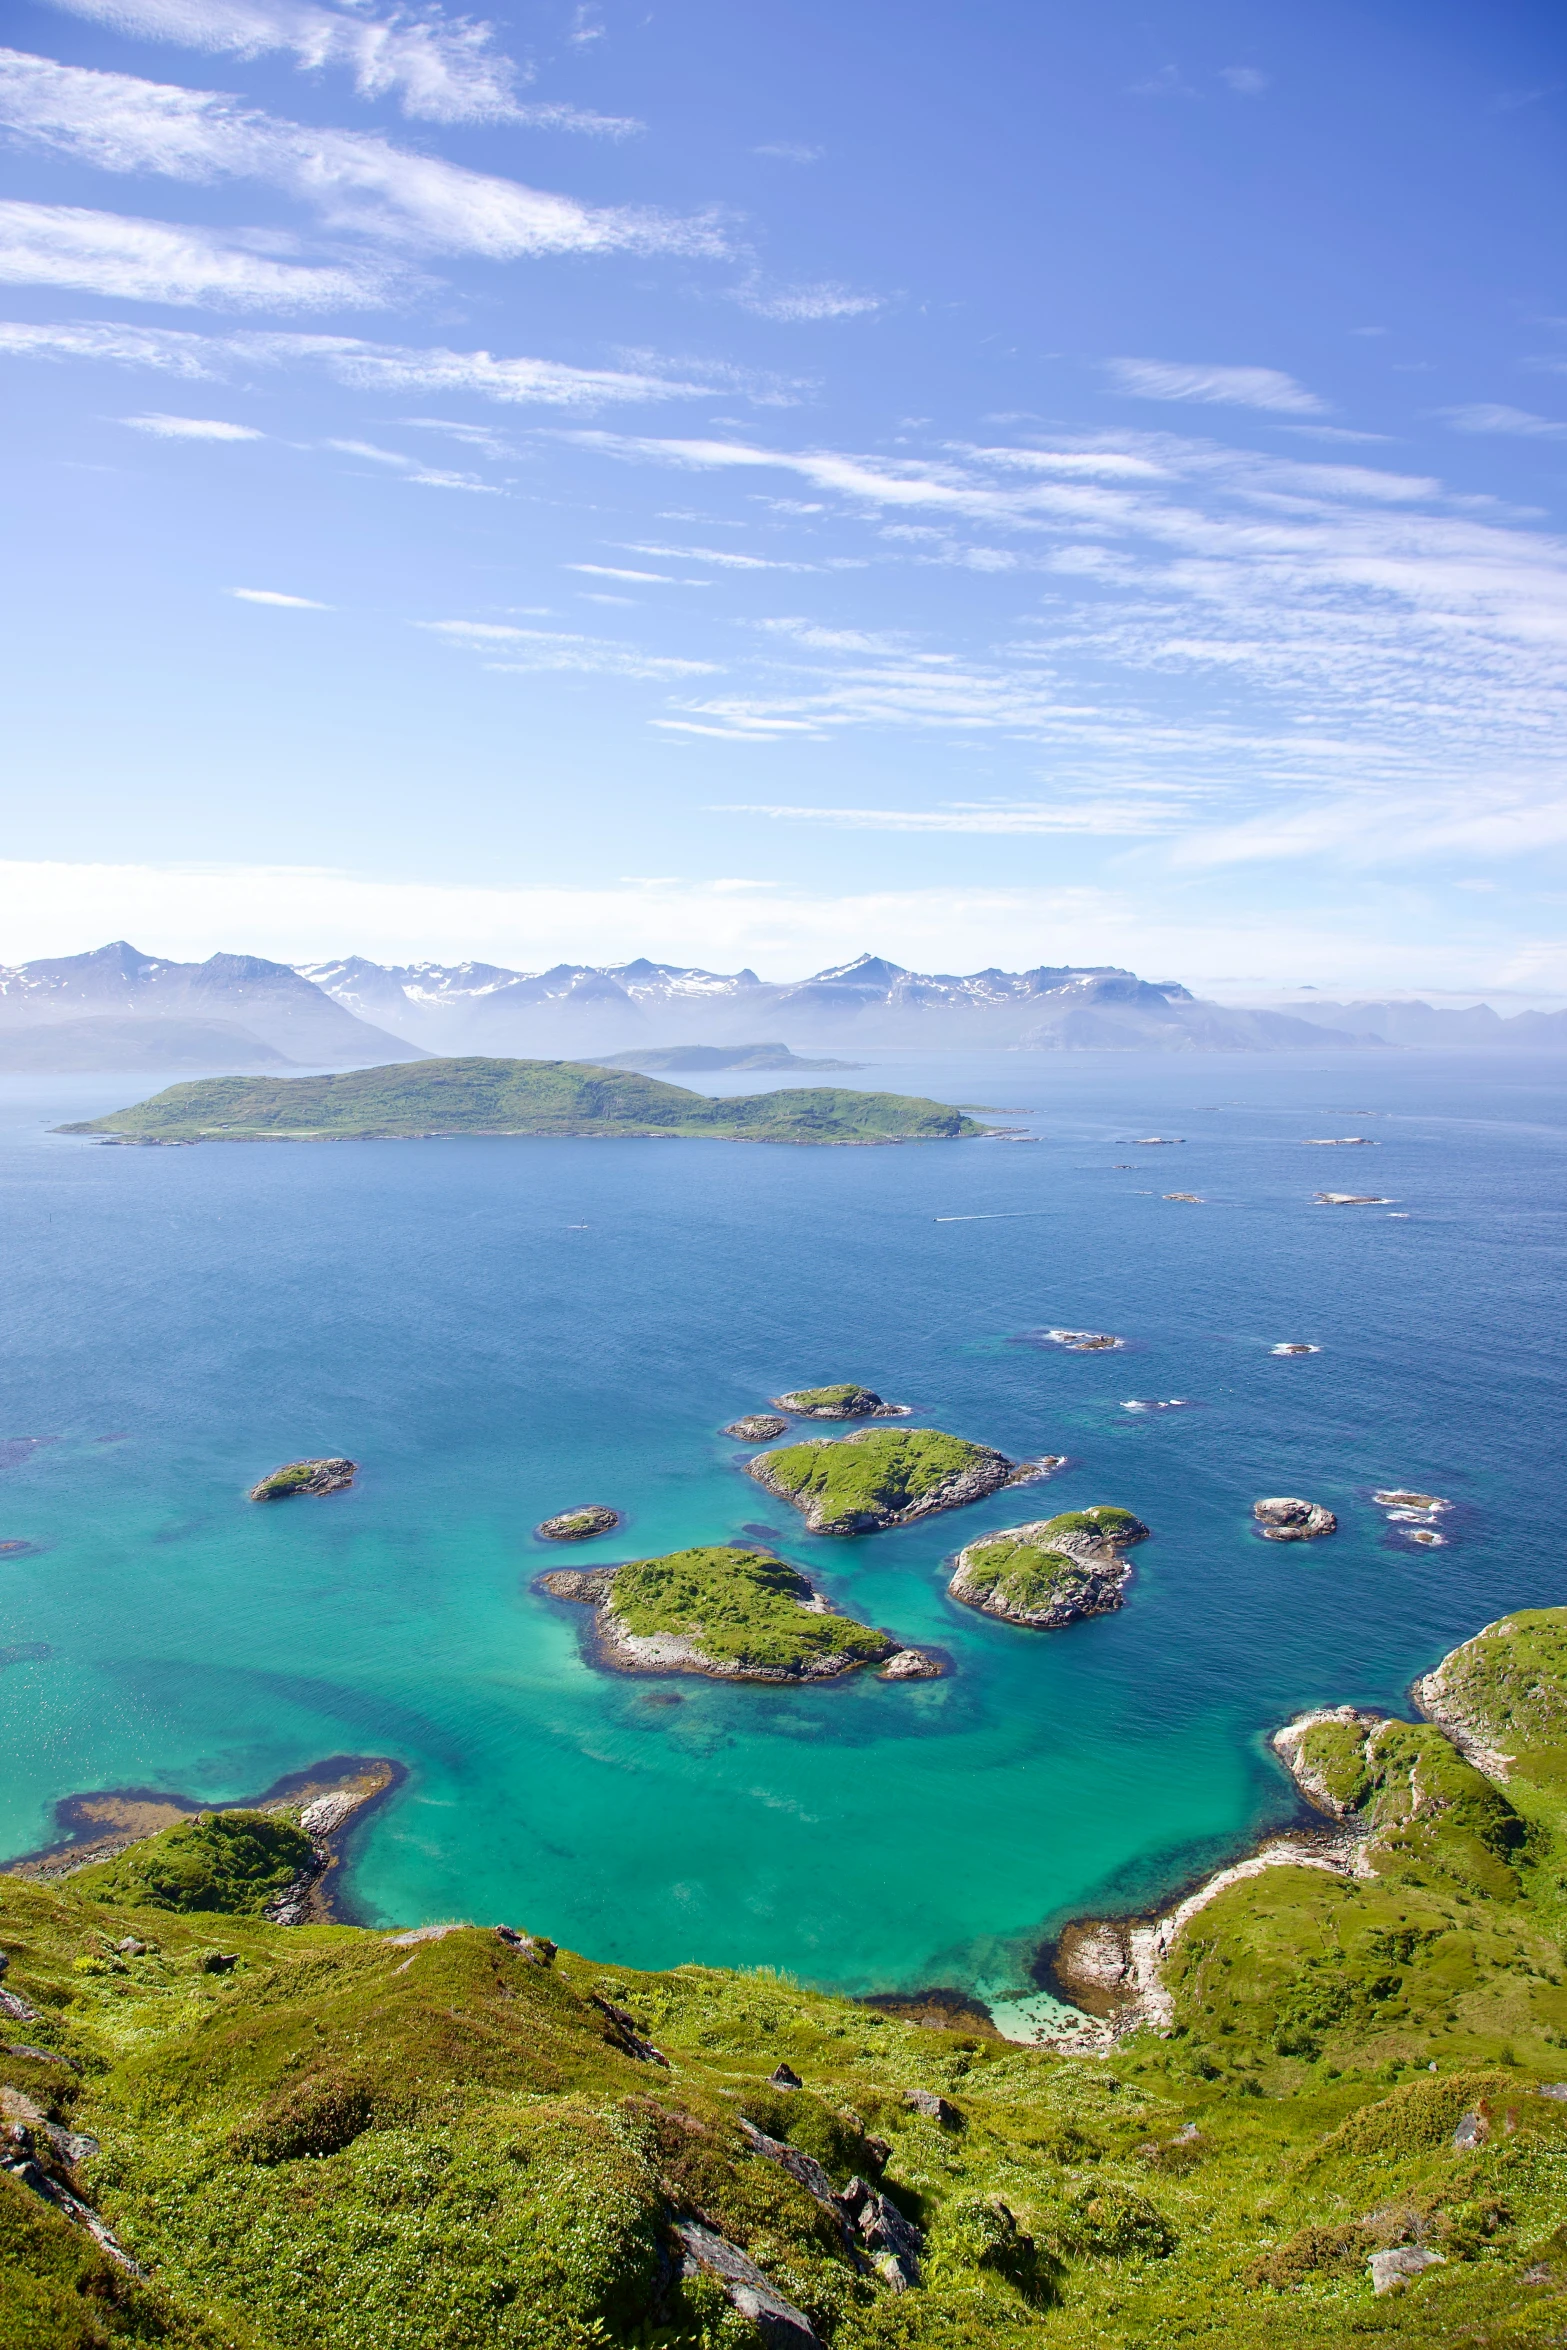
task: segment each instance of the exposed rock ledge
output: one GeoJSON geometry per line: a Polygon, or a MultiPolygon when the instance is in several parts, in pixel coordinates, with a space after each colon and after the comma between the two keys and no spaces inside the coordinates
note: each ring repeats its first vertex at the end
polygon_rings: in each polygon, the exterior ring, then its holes
{"type": "MultiPolygon", "coordinates": [[[[1413,1682],[1410,1692],[1418,1708],[1444,1731],[1468,1762],[1486,1775],[1504,1784],[1508,1779],[1517,1756],[1501,1750],[1487,1740],[1461,1700],[1453,1670],[1476,1644],[1473,1640],[1453,1650],[1432,1671],[1413,1682]]],[[[1476,1639],[1497,1635],[1501,1625],[1488,1626],[1476,1639]]]]}

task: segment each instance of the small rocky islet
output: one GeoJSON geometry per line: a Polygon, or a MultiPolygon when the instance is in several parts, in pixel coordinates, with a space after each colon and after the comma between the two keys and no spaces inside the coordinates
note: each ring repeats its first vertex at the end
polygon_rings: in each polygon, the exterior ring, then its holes
{"type": "Polygon", "coordinates": [[[538,1537],[555,1542],[574,1542],[590,1539],[612,1531],[621,1524],[621,1514],[607,1505],[583,1505],[547,1518],[539,1523],[534,1530],[538,1537]]]}
{"type": "Polygon", "coordinates": [[[800,1511],[810,1532],[851,1537],[887,1529],[984,1498],[1006,1486],[1038,1480],[1049,1473],[1044,1460],[1015,1461],[992,1448],[934,1430],[862,1429],[843,1439],[811,1439],[752,1458],[746,1472],[764,1488],[800,1511]]]}
{"type": "Polygon", "coordinates": [[[1059,1629],[1075,1621],[1121,1608],[1132,1568],[1123,1551],[1149,1538],[1149,1527],[1125,1509],[1101,1505],[1006,1529],[980,1538],[960,1552],[947,1590],[952,1598],[1013,1624],[1038,1629],[1059,1629]]]}
{"type": "Polygon", "coordinates": [[[936,1678],[939,1664],[885,1632],[846,1616],[815,1590],[804,1574],[772,1553],[749,1546],[715,1544],[599,1569],[551,1571],[539,1583],[552,1596],[594,1607],[596,1646],[603,1662],[625,1672],[685,1672],[718,1679],[787,1683],[836,1679],[870,1665],[881,1665],[888,1679],[936,1678]]]}
{"type": "Polygon", "coordinates": [[[359,1465],[345,1457],[324,1457],[287,1462],[263,1478],[249,1491],[251,1501],[265,1502],[305,1495],[325,1495],[351,1487],[359,1465]]]}
{"type": "Polygon", "coordinates": [[[1298,1497],[1277,1496],[1260,1499],[1252,1506],[1257,1530],[1265,1539],[1276,1541],[1301,1541],[1317,1539],[1337,1531],[1337,1516],[1323,1505],[1298,1497]]]}
{"type": "Polygon", "coordinates": [[[757,1413],[745,1415],[724,1426],[719,1433],[746,1443],[765,1443],[787,1434],[789,1430],[789,1420],[776,1414],[757,1413]]]}
{"type": "Polygon", "coordinates": [[[826,1420],[908,1417],[913,1407],[887,1401],[873,1390],[854,1383],[842,1383],[790,1392],[772,1399],[776,1409],[795,1418],[826,1420]]]}

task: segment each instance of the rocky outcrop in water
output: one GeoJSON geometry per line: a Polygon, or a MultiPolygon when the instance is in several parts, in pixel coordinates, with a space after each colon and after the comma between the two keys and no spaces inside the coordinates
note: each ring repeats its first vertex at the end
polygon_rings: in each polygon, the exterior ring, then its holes
{"type": "Polygon", "coordinates": [[[543,1520],[535,1529],[536,1536],[553,1541],[568,1542],[589,1539],[613,1530],[621,1523],[620,1513],[605,1505],[584,1505],[543,1520]]]}
{"type": "Polygon", "coordinates": [[[1272,1497],[1258,1500],[1253,1506],[1253,1516],[1264,1538],[1274,1541],[1295,1541],[1310,1540],[1334,1533],[1337,1529],[1336,1515],[1324,1506],[1296,1497],[1272,1497]]]}
{"type": "Polygon", "coordinates": [[[1132,1572],[1123,1550],[1148,1538],[1149,1528],[1128,1511],[1098,1508],[1063,1514],[983,1536],[960,1552],[948,1589],[950,1597],[1006,1621],[1031,1628],[1056,1629],[1086,1617],[1119,1609],[1132,1572]]]}
{"type": "Polygon", "coordinates": [[[907,1417],[912,1407],[886,1401],[873,1390],[850,1383],[791,1392],[772,1399],[777,1408],[797,1418],[828,1420],[907,1417]]]}
{"type": "Polygon", "coordinates": [[[885,1681],[898,1681],[942,1677],[942,1668],[939,1662],[924,1652],[915,1648],[905,1648],[896,1651],[887,1661],[876,1677],[885,1681]]]}
{"type": "Polygon", "coordinates": [[[765,1443],[789,1433],[789,1421],[781,1416],[770,1414],[751,1414],[742,1417],[724,1427],[720,1433],[746,1443],[765,1443]]]}
{"type": "Polygon", "coordinates": [[[302,1460],[284,1464],[262,1479],[250,1492],[251,1500],[261,1502],[303,1495],[323,1495],[345,1489],[352,1484],[358,1465],[347,1458],[334,1457],[302,1460]]]}

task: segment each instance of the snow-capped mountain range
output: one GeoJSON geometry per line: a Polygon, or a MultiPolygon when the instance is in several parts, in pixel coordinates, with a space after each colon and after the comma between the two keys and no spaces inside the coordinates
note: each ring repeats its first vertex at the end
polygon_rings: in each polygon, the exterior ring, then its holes
{"type": "Polygon", "coordinates": [[[1116,967],[1041,966],[1019,973],[994,968],[966,975],[918,973],[870,954],[793,983],[765,983],[749,968],[730,975],[644,960],[610,966],[563,964],[535,974],[485,964],[381,966],[358,957],[300,966],[301,972],[353,1014],[439,1053],[583,1055],[688,1041],[721,1044],[775,1037],[795,1045],[1192,1049],[1322,1049],[1323,1029],[1284,1013],[1240,1011],[1200,1002],[1179,982],[1150,983],[1116,967]]]}
{"type": "Polygon", "coordinates": [[[296,967],[222,952],[199,964],[154,957],[120,941],[89,953],[0,969],[0,1071],[246,1071],[293,1066],[355,1067],[441,1054],[604,1059],[676,1046],[905,1047],[1080,1050],[1277,1051],[1408,1045],[1449,1050],[1567,1050],[1567,1013],[1526,1012],[1505,1019],[1486,1006],[1447,1010],[1417,1002],[1295,1003],[1288,1010],[1235,1008],[1201,1000],[1176,981],[1148,982],[1119,967],[1040,966],[1017,973],[993,968],[965,975],[918,973],[870,954],[791,983],[764,982],[750,968],[727,974],[642,959],[610,966],[563,964],[532,974],[485,963],[381,965],[358,956],[296,967]]]}

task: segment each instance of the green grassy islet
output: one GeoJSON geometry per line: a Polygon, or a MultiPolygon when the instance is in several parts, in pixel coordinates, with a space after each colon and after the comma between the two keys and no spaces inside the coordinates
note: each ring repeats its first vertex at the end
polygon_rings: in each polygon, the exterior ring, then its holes
{"type": "Polygon", "coordinates": [[[816,1661],[840,1660],[844,1668],[885,1657],[892,1645],[886,1635],[835,1612],[815,1612],[810,1581],[786,1562],[767,1553],[736,1546],[697,1547],[620,1567],[609,1587],[609,1604],[626,1631],[641,1638],[667,1633],[692,1640],[704,1658],[749,1669],[798,1672],[816,1661]]]}
{"type": "Polygon", "coordinates": [[[551,1136],[670,1136],[822,1144],[968,1138],[988,1131],[960,1110],[923,1098],[819,1086],[716,1100],[638,1073],[564,1061],[464,1057],[297,1078],[227,1077],[183,1083],[108,1116],[60,1128],[61,1132],[151,1142],[276,1139],[415,1139],[462,1134],[551,1136]]]}

